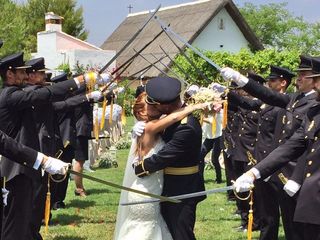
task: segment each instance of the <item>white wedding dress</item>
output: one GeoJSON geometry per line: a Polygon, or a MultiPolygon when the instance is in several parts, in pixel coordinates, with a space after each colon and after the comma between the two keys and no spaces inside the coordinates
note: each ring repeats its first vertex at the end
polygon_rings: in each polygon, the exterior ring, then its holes
{"type": "MultiPolygon", "coordinates": [[[[121,206],[119,203],[114,239],[117,240],[171,240],[172,237],[164,220],[160,212],[160,207],[159,203],[149,203],[147,204],[142,204],[127,206],[121,206]]],[[[127,162],[126,169],[123,181],[124,186],[159,195],[162,195],[163,181],[163,171],[159,171],[143,178],[139,178],[135,176],[132,166],[132,162],[135,157],[136,141],[137,140],[133,139],[127,162]]],[[[147,199],[148,197],[143,195],[121,190],[120,203],[139,201],[147,199]]],[[[151,156],[152,154],[156,153],[164,146],[164,142],[160,138],[156,144],[148,153],[145,157],[151,156]]]]}

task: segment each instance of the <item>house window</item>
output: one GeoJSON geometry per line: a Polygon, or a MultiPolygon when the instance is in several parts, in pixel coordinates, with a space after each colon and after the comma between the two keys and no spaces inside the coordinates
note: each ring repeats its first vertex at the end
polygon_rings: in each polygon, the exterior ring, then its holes
{"type": "Polygon", "coordinates": [[[219,19],[219,23],[218,26],[219,30],[225,30],[225,24],[223,19],[221,19],[223,18],[219,19]]]}

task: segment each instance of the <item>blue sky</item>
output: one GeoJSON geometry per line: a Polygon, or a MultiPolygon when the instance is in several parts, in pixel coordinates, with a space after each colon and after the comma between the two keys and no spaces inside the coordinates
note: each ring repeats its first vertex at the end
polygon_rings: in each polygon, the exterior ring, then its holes
{"type": "MultiPolygon", "coordinates": [[[[97,46],[101,46],[102,44],[107,38],[127,16],[129,10],[128,7],[129,5],[133,6],[132,13],[137,12],[155,9],[160,3],[162,7],[191,2],[197,0],[76,0],[79,6],[83,6],[84,14],[85,28],[89,31],[89,35],[87,41],[97,46]]],[[[287,9],[296,16],[301,16],[306,20],[310,22],[320,22],[320,16],[319,12],[320,6],[320,0],[233,0],[235,4],[241,7],[246,2],[250,2],[256,5],[263,4],[288,2],[287,9]]],[[[13,0],[24,4],[27,0],[13,0]]]]}
{"type": "MultiPolygon", "coordinates": [[[[163,6],[167,6],[190,2],[193,0],[78,0],[78,5],[83,7],[84,13],[85,27],[89,32],[88,42],[100,46],[107,38],[125,18],[127,15],[129,10],[127,7],[131,4],[133,7],[132,12],[137,12],[156,8],[160,4],[163,6]]],[[[261,4],[288,2],[288,10],[297,16],[303,16],[306,21],[313,22],[320,21],[319,9],[320,9],[320,0],[286,0],[288,1],[274,0],[270,1],[264,0],[233,0],[238,6],[242,6],[246,2],[250,2],[256,4],[256,5],[261,4]]]]}

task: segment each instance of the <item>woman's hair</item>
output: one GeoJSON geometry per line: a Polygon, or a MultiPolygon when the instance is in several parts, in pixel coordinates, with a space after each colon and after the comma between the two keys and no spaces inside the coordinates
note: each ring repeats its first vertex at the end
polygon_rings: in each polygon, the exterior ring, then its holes
{"type": "Polygon", "coordinates": [[[146,111],[146,105],[147,103],[145,102],[146,96],[147,96],[145,92],[142,92],[137,98],[134,105],[133,106],[133,113],[137,120],[142,121],[148,121],[148,117],[146,111]]]}

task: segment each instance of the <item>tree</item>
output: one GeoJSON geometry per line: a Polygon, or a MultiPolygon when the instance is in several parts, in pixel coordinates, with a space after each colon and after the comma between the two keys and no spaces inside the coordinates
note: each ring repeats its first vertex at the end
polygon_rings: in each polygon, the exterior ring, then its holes
{"type": "Polygon", "coordinates": [[[240,8],[241,13],[262,43],[268,48],[273,47],[279,50],[289,50],[294,49],[306,54],[316,54],[320,53],[320,44],[319,40],[320,30],[319,23],[308,23],[301,17],[296,17],[286,9],[287,3],[281,3],[277,4],[273,3],[264,5],[257,6],[251,3],[245,3],[244,7],[240,8]]]}
{"type": "MultiPolygon", "coordinates": [[[[294,50],[290,51],[285,50],[280,52],[275,49],[267,49],[258,51],[254,53],[245,48],[240,50],[240,52],[235,54],[227,52],[216,52],[204,51],[203,53],[214,62],[221,67],[227,66],[235,69],[245,74],[252,71],[265,77],[269,74],[270,65],[275,65],[285,67],[293,71],[296,69],[299,63],[299,52],[294,50]]],[[[188,72],[191,77],[189,81],[190,84],[196,84],[200,86],[207,86],[213,81],[224,84],[225,82],[220,76],[219,72],[207,62],[192,51],[187,49],[187,54],[192,60],[193,64],[205,74],[211,82],[208,82],[200,76],[193,66],[192,67],[184,57],[185,56],[179,55],[174,61],[187,72],[188,72]]],[[[183,74],[178,68],[173,65],[173,70],[183,75],[183,74]]]]}
{"type": "Polygon", "coordinates": [[[0,39],[2,39],[4,43],[3,47],[0,50],[0,58],[7,55],[20,51],[26,50],[25,40],[26,34],[25,30],[26,28],[26,23],[24,19],[21,15],[23,9],[10,0],[0,0],[0,4],[1,8],[0,9],[0,39]]]}
{"type": "Polygon", "coordinates": [[[26,32],[28,37],[27,42],[27,46],[32,51],[36,51],[36,38],[37,32],[44,31],[45,27],[45,23],[44,18],[46,12],[53,12],[58,15],[63,17],[64,19],[62,27],[63,31],[68,34],[78,38],[82,40],[86,40],[89,32],[84,29],[83,12],[82,7],[76,8],[76,0],[28,0],[23,9],[24,17],[27,23],[27,27],[26,32]]]}

